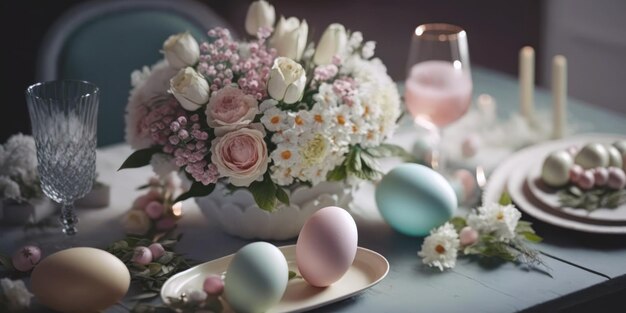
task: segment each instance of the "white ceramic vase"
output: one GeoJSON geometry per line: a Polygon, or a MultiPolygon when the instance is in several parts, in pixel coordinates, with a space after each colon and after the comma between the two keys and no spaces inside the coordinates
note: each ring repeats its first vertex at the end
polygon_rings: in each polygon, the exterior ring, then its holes
{"type": "Polygon", "coordinates": [[[195,199],[204,214],[218,225],[228,234],[246,239],[277,240],[285,240],[297,237],[303,225],[309,216],[318,210],[327,206],[338,206],[350,211],[354,192],[357,188],[341,182],[323,182],[313,187],[303,185],[295,186],[287,191],[290,195],[290,206],[281,203],[275,211],[271,212],[260,209],[256,204],[251,193],[243,189],[239,189],[232,193],[220,183],[210,195],[195,199]]]}

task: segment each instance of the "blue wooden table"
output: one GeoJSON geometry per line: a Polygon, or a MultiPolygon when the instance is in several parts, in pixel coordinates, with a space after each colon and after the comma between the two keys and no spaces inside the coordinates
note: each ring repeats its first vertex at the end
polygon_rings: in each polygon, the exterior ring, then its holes
{"type": "MultiPolygon", "coordinates": [[[[508,263],[485,266],[473,259],[461,258],[454,269],[442,273],[424,266],[416,254],[422,243],[422,239],[403,236],[391,230],[377,215],[373,197],[373,187],[368,185],[359,190],[358,205],[364,210],[355,213],[359,232],[359,245],[379,252],[389,260],[390,271],[387,277],[377,285],[352,298],[318,309],[319,312],[510,312],[525,310],[551,311],[589,300],[613,291],[626,288],[626,236],[602,236],[577,233],[535,221],[535,228],[546,240],[535,247],[554,257],[543,257],[550,269],[550,275],[508,263]]],[[[119,221],[139,192],[134,189],[145,182],[150,173],[148,168],[120,171],[115,171],[131,150],[126,144],[102,148],[98,155],[98,168],[100,179],[112,185],[111,206],[105,210],[79,210],[80,232],[74,243],[102,247],[124,236],[119,221]]],[[[178,226],[185,234],[177,249],[195,260],[207,261],[235,252],[248,242],[225,235],[206,219],[190,199],[185,205],[185,213],[178,226]]],[[[493,95],[498,101],[498,112],[503,118],[518,109],[518,90],[515,78],[478,68],[474,70],[475,95],[486,93],[493,95]]],[[[570,99],[569,106],[570,120],[580,125],[579,130],[626,134],[626,116],[610,112],[570,99]]],[[[10,253],[22,244],[31,243],[47,244],[64,238],[57,232],[47,232],[44,236],[36,232],[25,233],[19,228],[1,227],[0,232],[0,252],[10,253]]],[[[548,109],[551,102],[549,93],[538,89],[536,96],[537,108],[548,109]]],[[[125,312],[122,307],[116,306],[106,312],[125,312]]],[[[293,242],[276,242],[277,246],[293,242]]]]}

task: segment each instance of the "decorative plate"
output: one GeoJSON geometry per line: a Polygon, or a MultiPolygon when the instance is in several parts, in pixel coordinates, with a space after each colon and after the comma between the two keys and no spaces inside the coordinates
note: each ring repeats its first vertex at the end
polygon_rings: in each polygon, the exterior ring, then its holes
{"type": "MultiPolygon", "coordinates": [[[[348,298],[380,282],[387,274],[389,270],[389,263],[383,256],[369,249],[358,247],[354,262],[345,275],[331,286],[324,288],[313,287],[300,278],[290,280],[286,291],[280,302],[270,309],[267,313],[290,312],[300,312],[316,308],[348,298]]],[[[161,290],[161,297],[165,304],[169,303],[168,297],[177,297],[182,293],[188,290],[201,290],[204,279],[209,275],[220,275],[225,272],[234,255],[233,254],[201,264],[173,276],[165,282],[161,290]]],[[[290,270],[297,272],[295,245],[279,247],[287,260],[290,270]]],[[[224,312],[233,312],[226,304],[224,312]]]]}
{"type": "Polygon", "coordinates": [[[592,221],[588,218],[579,218],[546,206],[536,199],[528,189],[526,182],[528,174],[535,160],[545,157],[549,153],[568,146],[578,144],[583,144],[594,141],[610,142],[619,139],[624,139],[624,136],[609,134],[588,134],[579,135],[560,140],[552,141],[528,147],[517,152],[504,161],[490,176],[483,194],[483,202],[497,202],[502,192],[507,190],[518,208],[524,212],[542,221],[553,225],[578,231],[607,234],[626,234],[626,225],[615,224],[611,222],[592,221]]]}

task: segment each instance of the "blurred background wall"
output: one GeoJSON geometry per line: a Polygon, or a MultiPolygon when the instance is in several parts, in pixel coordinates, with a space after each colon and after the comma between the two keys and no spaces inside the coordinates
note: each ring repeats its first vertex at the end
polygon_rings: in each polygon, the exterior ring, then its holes
{"type": "MultiPolygon", "coordinates": [[[[621,99],[617,98],[620,85],[626,83],[623,57],[626,53],[626,37],[620,34],[626,29],[623,16],[626,11],[626,1],[615,0],[587,1],[491,0],[472,1],[432,0],[317,0],[313,1],[271,0],[277,11],[277,15],[294,16],[306,19],[309,24],[311,38],[317,40],[327,25],[333,22],[340,22],[348,28],[361,31],[366,39],[377,41],[377,54],[386,64],[392,77],[397,80],[404,79],[406,58],[412,31],[417,25],[432,22],[444,22],[456,24],[466,29],[468,33],[471,60],[474,66],[485,67],[517,76],[518,49],[525,45],[533,45],[537,50],[538,83],[550,82],[542,69],[549,65],[549,57],[555,53],[564,53],[570,60],[570,94],[588,101],[626,112],[621,99]],[[587,16],[594,16],[598,22],[588,21],[587,16]],[[614,34],[605,32],[607,28],[613,29],[614,34]]],[[[82,1],[70,0],[40,1],[23,0],[19,1],[2,1],[0,10],[3,33],[1,96],[0,115],[0,142],[15,132],[29,133],[30,129],[24,95],[25,88],[35,81],[35,62],[41,41],[46,31],[65,10],[82,1]]],[[[250,0],[197,0],[206,4],[230,23],[239,34],[244,34],[244,20],[250,0]]]]}

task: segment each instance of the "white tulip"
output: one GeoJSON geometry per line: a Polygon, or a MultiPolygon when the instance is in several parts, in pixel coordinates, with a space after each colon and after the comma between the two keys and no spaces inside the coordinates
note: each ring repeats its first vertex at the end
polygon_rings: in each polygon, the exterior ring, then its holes
{"type": "Polygon", "coordinates": [[[271,28],[275,21],[275,11],[274,6],[263,0],[253,2],[249,7],[246,18],[245,24],[245,28],[248,34],[256,36],[259,28],[263,27],[267,27],[271,28]]]}
{"type": "Polygon", "coordinates": [[[276,100],[291,104],[301,100],[304,90],[306,82],[306,77],[304,68],[298,63],[291,59],[284,57],[279,57],[274,60],[268,83],[268,92],[271,97],[276,100]]]}
{"type": "Polygon", "coordinates": [[[297,18],[293,17],[286,19],[282,16],[277,24],[272,37],[270,40],[270,46],[276,49],[279,56],[286,57],[297,61],[301,59],[303,53],[307,43],[308,27],[306,20],[300,22],[297,18]]]}
{"type": "Polygon", "coordinates": [[[334,56],[343,53],[347,45],[347,34],[343,25],[335,23],[328,26],[321,38],[316,49],[313,60],[315,64],[322,65],[331,64],[334,56]]]}
{"type": "Polygon", "coordinates": [[[169,90],[179,102],[183,108],[189,111],[194,111],[198,109],[209,101],[209,95],[210,91],[209,86],[205,78],[190,67],[185,68],[180,70],[177,75],[170,80],[170,88],[169,90]]]}
{"type": "Polygon", "coordinates": [[[170,66],[177,68],[182,68],[195,65],[198,61],[200,52],[198,43],[190,33],[186,32],[170,36],[163,44],[163,52],[170,66]]]}

